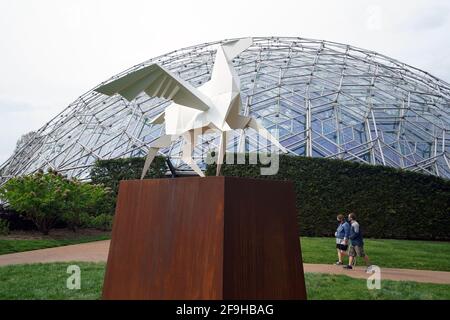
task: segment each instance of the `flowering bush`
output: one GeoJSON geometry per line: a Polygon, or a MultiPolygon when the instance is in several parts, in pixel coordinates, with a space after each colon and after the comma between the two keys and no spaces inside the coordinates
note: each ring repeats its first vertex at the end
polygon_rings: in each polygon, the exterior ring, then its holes
{"type": "Polygon", "coordinates": [[[9,203],[10,207],[34,222],[39,231],[47,235],[58,219],[66,221],[69,227],[75,230],[79,226],[83,224],[83,214],[95,214],[98,210],[98,203],[105,200],[103,199],[108,196],[109,191],[105,188],[99,185],[94,185],[67,178],[56,172],[52,171],[46,173],[39,171],[38,173],[11,179],[0,189],[0,198],[9,203]]]}

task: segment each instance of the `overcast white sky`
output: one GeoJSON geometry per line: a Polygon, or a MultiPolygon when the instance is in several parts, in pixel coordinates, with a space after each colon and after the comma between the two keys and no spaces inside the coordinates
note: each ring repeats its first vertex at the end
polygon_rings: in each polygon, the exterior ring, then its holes
{"type": "Polygon", "coordinates": [[[14,149],[16,141],[22,134],[39,128],[79,96],[111,76],[152,57],[183,47],[210,41],[243,36],[296,36],[340,42],[376,51],[429,72],[450,83],[450,0],[416,0],[404,1],[382,0],[348,0],[344,1],[328,0],[303,1],[297,0],[259,0],[255,1],[235,0],[188,0],[157,1],[131,0],[124,1],[108,0],[0,0],[0,164],[9,157],[14,149]]]}

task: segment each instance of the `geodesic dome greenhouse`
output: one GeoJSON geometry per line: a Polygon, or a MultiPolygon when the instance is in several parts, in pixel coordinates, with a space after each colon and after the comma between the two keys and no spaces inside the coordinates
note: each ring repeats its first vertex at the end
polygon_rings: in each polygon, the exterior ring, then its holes
{"type": "MultiPolygon", "coordinates": [[[[253,37],[253,45],[232,61],[241,80],[242,114],[254,116],[267,129],[274,132],[282,145],[293,155],[330,158],[389,166],[450,178],[450,85],[425,72],[374,52],[339,43],[301,38],[253,37]]],[[[164,124],[150,124],[150,120],[163,111],[170,102],[159,98],[151,98],[143,93],[130,102],[117,95],[109,97],[92,90],[82,95],[44,126],[0,167],[0,185],[12,177],[50,168],[57,170],[71,177],[86,179],[94,162],[98,159],[145,156],[150,142],[164,134],[164,124]]],[[[198,86],[209,80],[217,46],[224,41],[217,41],[177,50],[137,65],[111,78],[100,85],[154,63],[160,64],[194,86],[198,86]]],[[[201,137],[194,152],[194,158],[203,169],[208,152],[217,149],[218,137],[213,134],[201,137]]],[[[181,141],[177,141],[160,152],[170,158],[176,169],[181,172],[189,169],[180,159],[181,141]]],[[[236,151],[240,134],[245,134],[247,141],[246,150],[251,152],[266,151],[251,143],[257,134],[250,129],[244,133],[238,131],[228,144],[227,151],[236,151]]]]}

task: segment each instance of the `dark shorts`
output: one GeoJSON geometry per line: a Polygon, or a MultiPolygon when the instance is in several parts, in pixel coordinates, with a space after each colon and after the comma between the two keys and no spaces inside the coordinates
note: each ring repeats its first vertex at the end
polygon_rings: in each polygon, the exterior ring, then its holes
{"type": "Polygon", "coordinates": [[[338,244],[336,244],[336,248],[342,251],[347,251],[348,247],[348,245],[338,244]]]}
{"type": "Polygon", "coordinates": [[[362,246],[351,246],[349,252],[349,256],[356,257],[354,256],[365,257],[364,247],[362,246]]]}

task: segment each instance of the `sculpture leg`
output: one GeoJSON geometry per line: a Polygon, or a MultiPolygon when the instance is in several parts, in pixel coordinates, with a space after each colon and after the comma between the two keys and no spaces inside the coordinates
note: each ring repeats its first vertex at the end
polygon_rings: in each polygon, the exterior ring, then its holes
{"type": "Polygon", "coordinates": [[[172,142],[171,135],[164,135],[154,141],[150,144],[149,150],[144,166],[141,177],[141,181],[143,179],[147,172],[149,168],[159,149],[161,148],[170,146],[171,142],[172,142]]]}
{"type": "Polygon", "coordinates": [[[199,176],[204,177],[205,177],[204,173],[202,171],[195,162],[192,157],[192,152],[195,146],[197,138],[194,134],[194,130],[190,130],[183,135],[185,142],[182,149],[182,160],[192,168],[199,176]]]}
{"type": "Polygon", "coordinates": [[[247,127],[249,127],[255,129],[258,133],[263,135],[267,138],[283,152],[286,153],[288,153],[288,151],[281,145],[277,139],[273,136],[262,126],[253,118],[252,117],[248,123],[247,122],[247,127]]]}
{"type": "Polygon", "coordinates": [[[218,155],[216,163],[217,167],[216,168],[216,176],[218,176],[220,175],[221,167],[222,166],[225,153],[227,144],[226,137],[226,133],[225,131],[221,133],[221,134],[219,146],[218,155]]]}
{"type": "Polygon", "coordinates": [[[246,137],[244,129],[240,130],[242,131],[239,138],[238,149],[238,153],[245,153],[245,147],[246,137]]]}

